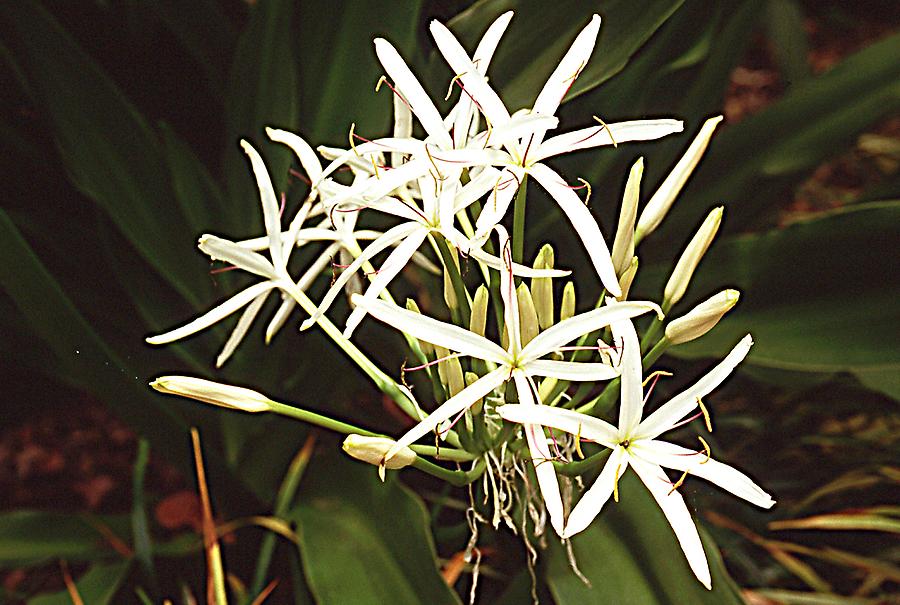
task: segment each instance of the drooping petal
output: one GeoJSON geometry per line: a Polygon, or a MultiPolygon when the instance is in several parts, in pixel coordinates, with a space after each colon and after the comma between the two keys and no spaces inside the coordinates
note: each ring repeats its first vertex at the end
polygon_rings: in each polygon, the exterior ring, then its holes
{"type": "Polygon", "coordinates": [[[223,261],[244,270],[269,279],[276,278],[276,272],[270,261],[258,253],[250,250],[234,242],[205,233],[199,240],[198,248],[213,260],[223,261]]]}
{"type": "Polygon", "coordinates": [[[698,579],[707,589],[711,589],[711,578],[707,560],[695,523],[679,491],[672,489],[672,483],[660,466],[631,457],[630,463],[661,508],[666,518],[673,529],[690,567],[698,579]]]}
{"type": "Polygon", "coordinates": [[[579,337],[609,325],[614,322],[628,319],[652,311],[661,313],[657,304],[648,301],[630,301],[609,305],[576,315],[554,325],[541,333],[536,337],[523,349],[521,358],[527,360],[537,359],[565,345],[579,337]]]}
{"type": "Polygon", "coordinates": [[[632,322],[628,319],[611,324],[614,341],[613,346],[620,348],[621,356],[621,401],[618,424],[620,437],[628,438],[640,422],[643,410],[642,359],[639,341],[632,322]]]}
{"type": "Polygon", "coordinates": [[[570,410],[543,405],[530,407],[518,404],[507,404],[496,408],[497,413],[506,420],[523,424],[538,424],[564,431],[601,444],[606,447],[615,448],[618,442],[616,428],[600,419],[570,410]]]}
{"type": "Polygon", "coordinates": [[[528,170],[556,201],[572,225],[584,245],[602,283],[611,296],[618,297],[621,293],[615,269],[612,264],[609,250],[597,222],[585,204],[555,171],[543,164],[535,164],[528,170]]]}
{"type": "Polygon", "coordinates": [[[504,308],[504,325],[509,338],[509,349],[514,357],[521,351],[521,339],[519,309],[512,272],[512,263],[510,243],[510,239],[507,232],[503,226],[495,225],[498,236],[498,248],[504,266],[500,271],[500,292],[504,308]]]}
{"type": "MultiPolygon", "coordinates": [[[[454,417],[490,393],[508,379],[509,369],[505,367],[500,367],[482,377],[449,399],[418,424],[403,435],[385,456],[388,459],[405,447],[410,445],[423,436],[435,430],[437,426],[446,420],[454,417]]],[[[374,301],[378,304],[382,301],[374,301]]]]}
{"type": "Polygon", "coordinates": [[[285,144],[293,150],[305,172],[306,172],[311,182],[316,182],[321,178],[322,172],[322,167],[317,155],[310,145],[300,136],[291,132],[267,127],[266,132],[271,140],[285,144]]]}
{"type": "Polygon", "coordinates": [[[180,327],[165,333],[146,338],[147,343],[157,345],[175,341],[200,331],[214,324],[248,304],[258,296],[276,287],[276,283],[272,281],[265,281],[253,285],[238,293],[199,317],[180,327]]]}
{"type": "Polygon", "coordinates": [[[550,138],[543,142],[531,156],[531,160],[536,162],[546,158],[583,149],[610,145],[639,140],[653,140],[683,131],[683,121],[671,119],[658,119],[656,120],[640,120],[600,125],[561,134],[550,138]]]}
{"type": "Polygon", "coordinates": [[[350,266],[344,269],[332,285],[319,305],[315,314],[302,323],[301,330],[310,329],[326,311],[343,290],[344,286],[363,265],[367,261],[388,247],[410,235],[421,228],[417,223],[404,223],[394,227],[386,232],[380,237],[369,244],[350,266]]]}
{"type": "Polygon", "coordinates": [[[634,436],[643,439],[652,439],[668,430],[698,406],[697,399],[705,396],[715,389],[727,378],[746,356],[753,343],[752,338],[748,333],[734,348],[725,359],[692,386],[670,400],[646,418],[637,429],[634,436]]]}
{"type": "MultiPolygon", "coordinates": [[[[557,277],[563,277],[571,274],[571,271],[559,269],[537,269],[516,263],[512,263],[511,268],[514,276],[528,278],[557,277]]],[[[508,265],[501,259],[488,253],[477,247],[471,247],[466,250],[467,254],[476,260],[483,263],[487,266],[499,271],[505,269],[508,265]]]]}
{"type": "MultiPolygon", "coordinates": [[[[394,95],[393,98],[394,123],[393,128],[393,136],[396,138],[411,138],[413,129],[412,111],[405,101],[398,95],[394,95]]],[[[404,160],[404,154],[399,152],[391,152],[391,166],[396,168],[402,164],[404,160]]]]}
{"type": "Polygon", "coordinates": [[[381,198],[388,195],[397,189],[416,179],[429,173],[433,169],[429,160],[415,159],[403,164],[399,167],[388,170],[380,168],[377,173],[361,181],[346,189],[341,193],[332,197],[328,200],[331,205],[339,204],[347,200],[358,198],[367,202],[381,198]]]}
{"type": "Polygon", "coordinates": [[[616,445],[600,474],[588,491],[585,492],[568,517],[562,538],[569,538],[585,530],[597,516],[616,489],[616,483],[626,471],[629,463],[629,457],[625,455],[622,447],[616,445]]]}
{"type": "Polygon", "coordinates": [[[498,95],[487,82],[472,62],[469,56],[452,33],[442,24],[437,21],[431,21],[430,29],[439,50],[464,87],[464,94],[469,94],[486,118],[493,125],[498,126],[508,121],[510,116],[508,111],[498,95]]]}
{"type": "Polygon", "coordinates": [[[457,326],[431,318],[422,314],[409,311],[396,305],[377,300],[364,300],[362,296],[356,294],[352,299],[353,303],[364,308],[373,317],[417,339],[466,355],[504,365],[507,359],[506,351],[486,338],[457,326]]]}
{"type": "Polygon", "coordinates": [[[735,495],[763,508],[771,508],[775,503],[771,496],[745,474],[730,466],[707,457],[707,452],[702,450],[698,452],[671,443],[654,440],[637,440],[633,446],[634,454],[642,459],[655,464],[683,472],[688,471],[689,475],[704,478],[735,495]]]}
{"type": "Polygon", "coordinates": [[[486,167],[460,189],[454,199],[453,214],[455,214],[466,208],[490,191],[498,181],[501,172],[491,167],[486,167]]]}
{"type": "MultiPolygon", "coordinates": [[[[543,427],[538,424],[524,424],[523,429],[525,433],[536,475],[539,488],[552,526],[558,535],[562,536],[564,529],[564,513],[558,479],[552,461],[554,457],[548,446],[543,427]]],[[[522,371],[515,371],[513,375],[519,399],[520,405],[528,407],[538,407],[534,399],[534,395],[527,377],[522,371]]]]}
{"type": "Polygon", "coordinates": [[[284,267],[280,240],[282,231],[280,221],[279,204],[268,172],[261,156],[246,140],[241,140],[241,146],[251,161],[251,165],[257,182],[261,200],[265,227],[269,240],[269,248],[273,267],[284,267]]]}
{"type": "Polygon", "coordinates": [[[611,380],[620,374],[616,368],[603,363],[581,362],[573,362],[539,359],[525,363],[525,369],[529,375],[535,376],[552,377],[560,380],[577,381],[588,381],[611,380]]]}
{"type": "Polygon", "coordinates": [[[441,116],[428,95],[422,87],[418,80],[393,46],[388,41],[377,37],[374,41],[377,56],[388,75],[394,82],[395,87],[404,97],[429,136],[433,138],[442,147],[452,147],[452,140],[443,123],[441,116]]]}
{"type": "MultiPolygon", "coordinates": [[[[427,230],[421,229],[412,233],[393,250],[377,272],[363,295],[363,300],[369,301],[376,299],[403,268],[409,263],[412,256],[423,243],[428,234],[427,230]]],[[[348,318],[344,332],[345,338],[350,338],[353,332],[365,316],[366,312],[365,307],[357,305],[348,318]]]]}
{"type": "Polygon", "coordinates": [[[408,155],[419,153],[423,150],[423,144],[421,140],[408,138],[385,137],[358,144],[347,150],[324,146],[318,146],[318,150],[326,159],[332,158],[331,162],[323,169],[319,179],[313,182],[313,188],[319,188],[324,179],[344,165],[350,166],[354,171],[369,174],[375,174],[372,160],[387,152],[408,155]]]}
{"type": "Polygon", "coordinates": [[[221,368],[230,357],[243,339],[266,300],[268,296],[269,292],[265,292],[255,298],[244,310],[217,358],[215,364],[216,368],[221,368]]]}
{"type": "Polygon", "coordinates": [[[522,182],[524,171],[517,167],[508,166],[500,172],[492,186],[490,194],[483,204],[481,212],[476,221],[475,237],[480,240],[488,235],[492,228],[502,220],[506,213],[522,182]]]}

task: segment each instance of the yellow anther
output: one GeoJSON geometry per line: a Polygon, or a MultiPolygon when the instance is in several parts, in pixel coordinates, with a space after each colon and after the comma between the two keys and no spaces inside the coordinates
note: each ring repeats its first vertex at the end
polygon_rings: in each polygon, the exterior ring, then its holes
{"type": "Polygon", "coordinates": [[[379,180],[380,180],[380,176],[377,164],[376,164],[374,156],[370,156],[370,160],[371,160],[374,172],[375,177],[379,180]]]}
{"type": "Polygon", "coordinates": [[[614,138],[611,130],[607,123],[597,116],[592,116],[596,121],[600,123],[607,132],[611,140],[614,147],[617,147],[617,143],[614,138]]]}
{"type": "Polygon", "coordinates": [[[578,426],[578,431],[575,437],[575,449],[578,455],[582,459],[586,458],[585,457],[581,449],[580,444],[582,425],[580,422],[578,426]]]}
{"type": "Polygon", "coordinates": [[[386,75],[382,75],[379,79],[375,86],[375,92],[379,92],[380,88],[381,85],[387,81],[386,75]]]}
{"type": "Polygon", "coordinates": [[[583,60],[574,74],[563,80],[563,82],[566,82],[573,81],[579,76],[583,69],[586,64],[583,60]]]}
{"type": "Polygon", "coordinates": [[[355,154],[358,158],[360,155],[356,148],[355,140],[354,135],[355,127],[355,123],[351,123],[349,134],[349,143],[355,154]]]}
{"type": "Polygon", "coordinates": [[[706,427],[708,432],[712,432],[711,418],[709,414],[707,409],[703,403],[700,397],[697,397],[697,402],[705,421],[706,427]]]}
{"type": "Polygon", "coordinates": [[[456,83],[461,77],[465,75],[466,71],[461,73],[457,74],[451,79],[447,93],[444,100],[447,101],[452,94],[453,88],[456,83]]]}
{"type": "Polygon", "coordinates": [[[436,180],[442,181],[446,179],[441,173],[432,155],[431,154],[427,144],[426,143],[425,148],[426,154],[435,170],[437,174],[436,180]]]}
{"type": "Polygon", "coordinates": [[[677,488],[681,486],[688,475],[690,471],[685,470],[679,479],[675,482],[670,490],[667,495],[671,495],[677,488]]]}
{"type": "Polygon", "coordinates": [[[614,482],[614,488],[613,493],[614,501],[617,502],[619,501],[618,483],[620,470],[621,470],[621,464],[616,467],[614,482]]]}
{"type": "Polygon", "coordinates": [[[485,115],[485,121],[487,132],[483,149],[487,148],[489,143],[493,128],[491,123],[489,119],[485,115]]]}
{"type": "Polygon", "coordinates": [[[711,451],[709,446],[707,442],[700,436],[697,437],[703,446],[706,455],[706,459],[699,464],[704,464],[708,462],[711,458],[711,451]]]}
{"type": "Polygon", "coordinates": [[[582,183],[587,190],[587,194],[584,203],[586,206],[590,203],[589,202],[591,195],[591,187],[589,183],[585,180],[579,177],[577,180],[582,183]]]}
{"type": "Polygon", "coordinates": [[[661,370],[657,370],[648,375],[646,379],[642,382],[642,387],[646,387],[649,382],[658,376],[669,377],[673,376],[673,373],[661,370]]]}

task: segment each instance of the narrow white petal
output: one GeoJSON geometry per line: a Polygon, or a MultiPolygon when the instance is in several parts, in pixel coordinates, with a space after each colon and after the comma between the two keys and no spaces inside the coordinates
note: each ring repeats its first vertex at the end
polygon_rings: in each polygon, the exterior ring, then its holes
{"type": "Polygon", "coordinates": [[[707,589],[711,589],[711,578],[707,560],[695,523],[681,495],[678,490],[672,490],[672,484],[668,477],[658,465],[648,463],[632,457],[630,463],[659,505],[672,528],[683,551],[690,567],[700,581],[707,589]]]}
{"type": "Polygon", "coordinates": [[[385,137],[357,144],[350,149],[342,149],[319,145],[318,150],[325,158],[332,158],[330,162],[323,170],[318,180],[313,182],[313,187],[320,188],[323,180],[344,165],[350,166],[353,170],[370,174],[374,173],[372,162],[373,158],[381,157],[380,154],[389,152],[410,155],[421,152],[423,148],[423,144],[421,140],[409,138],[385,137]]]}
{"type": "Polygon", "coordinates": [[[518,299],[516,294],[512,271],[512,265],[510,239],[507,232],[503,226],[496,224],[495,229],[498,235],[498,247],[504,266],[500,270],[500,292],[504,308],[504,322],[509,340],[509,350],[516,356],[521,350],[521,338],[518,299]]]}
{"type": "MultiPolygon", "coordinates": [[[[582,30],[545,84],[534,103],[532,111],[537,114],[551,115],[555,114],[561,102],[579,74],[589,60],[595,45],[601,22],[600,16],[595,14],[589,24],[582,30]]],[[[542,132],[537,138],[536,144],[544,137],[542,132]]]]}
{"type": "MultiPolygon", "coordinates": [[[[516,263],[512,263],[511,266],[513,274],[518,277],[530,278],[553,277],[564,277],[571,274],[571,271],[559,269],[537,269],[516,263]]],[[[498,270],[504,269],[507,265],[499,258],[488,253],[477,247],[467,248],[467,254],[476,260],[483,263],[489,267],[498,270]]]]}
{"type": "Polygon", "coordinates": [[[216,368],[220,368],[230,357],[243,339],[266,300],[270,292],[266,292],[256,297],[245,309],[241,315],[231,334],[222,349],[215,362],[216,368]]]}
{"type": "Polygon", "coordinates": [[[269,240],[269,248],[273,267],[282,267],[282,249],[280,245],[282,231],[280,221],[279,204],[268,172],[261,156],[246,140],[241,140],[241,145],[251,161],[252,168],[256,178],[262,205],[265,227],[269,240]]]}
{"type": "MultiPolygon", "coordinates": [[[[511,144],[521,139],[528,137],[536,132],[541,133],[557,127],[559,121],[557,117],[550,115],[541,115],[526,113],[519,115],[515,115],[505,124],[491,128],[480,133],[472,139],[469,146],[492,146],[496,147],[511,144]]],[[[532,142],[533,148],[537,148],[537,144],[532,142]]]]}
{"type": "Polygon", "coordinates": [[[627,469],[629,462],[629,457],[625,455],[622,447],[616,446],[612,451],[600,474],[588,491],[583,494],[568,518],[562,538],[568,538],[586,529],[600,512],[615,490],[617,481],[621,478],[627,469]]]}
{"type": "Polygon", "coordinates": [[[359,307],[363,307],[370,315],[402,332],[421,340],[466,355],[500,364],[506,363],[507,353],[496,344],[477,334],[454,325],[402,308],[397,305],[377,300],[365,300],[361,295],[355,295],[351,300],[359,307]]]}
{"type": "Polygon", "coordinates": [[[366,201],[375,200],[388,195],[395,190],[420,177],[429,173],[433,168],[428,160],[412,160],[396,168],[388,169],[379,169],[376,174],[353,185],[339,194],[332,197],[328,200],[331,206],[345,201],[358,198],[366,201]]]}
{"type": "Polygon", "coordinates": [[[683,131],[683,122],[679,120],[665,119],[657,120],[640,120],[600,125],[561,134],[550,138],[543,142],[532,156],[532,161],[539,161],[546,158],[583,149],[616,144],[638,140],[653,140],[683,131]]]}
{"type": "Polygon", "coordinates": [[[452,147],[452,141],[443,123],[441,116],[428,95],[422,87],[418,80],[393,46],[388,41],[377,37],[374,41],[377,56],[387,74],[394,82],[395,87],[404,97],[428,134],[442,147],[452,147]]]}
{"type": "Polygon", "coordinates": [[[735,468],[707,457],[706,452],[702,450],[698,452],[667,442],[652,440],[637,440],[633,446],[634,454],[642,459],[667,468],[671,468],[682,472],[688,471],[689,475],[704,478],[735,495],[763,508],[771,508],[776,501],[749,477],[735,468]]]}
{"type": "MultiPolygon", "coordinates": [[[[562,537],[564,529],[564,513],[558,479],[552,461],[554,457],[547,444],[547,439],[542,427],[538,424],[524,424],[523,429],[526,436],[540,491],[552,526],[557,533],[562,537]]],[[[520,405],[527,407],[538,407],[535,401],[528,378],[520,371],[515,371],[514,377],[520,405]]]]}
{"type": "Polygon", "coordinates": [[[285,130],[269,128],[267,126],[266,131],[271,140],[285,144],[293,150],[305,172],[308,176],[311,182],[316,182],[321,178],[322,172],[322,167],[317,155],[310,145],[300,136],[285,130]]]}
{"type": "Polygon", "coordinates": [[[476,239],[486,236],[494,226],[502,220],[519,188],[522,181],[523,171],[517,167],[507,167],[501,171],[492,185],[490,195],[484,203],[480,214],[476,222],[476,239]]]}
{"type": "Polygon", "coordinates": [[[291,297],[284,297],[275,313],[272,317],[267,325],[265,333],[265,341],[268,345],[274,337],[284,325],[298,303],[291,297]]]}
{"type": "Polygon", "coordinates": [[[630,436],[640,422],[643,410],[642,359],[639,340],[631,320],[628,319],[612,323],[613,345],[620,349],[621,358],[621,401],[618,424],[620,435],[630,436]]]}
{"type": "Polygon", "coordinates": [[[615,297],[620,296],[621,292],[608,248],[597,222],[585,204],[554,170],[543,164],[534,164],[529,171],[557,202],[577,233],[585,247],[603,285],[609,294],[615,297]]]}
{"type": "MultiPolygon", "coordinates": [[[[378,270],[365,292],[362,300],[369,301],[374,300],[386,289],[389,284],[409,262],[412,256],[418,249],[424,241],[428,234],[428,230],[422,229],[411,234],[393,250],[378,270]]],[[[348,318],[344,332],[345,338],[350,338],[353,332],[365,316],[366,312],[365,307],[357,305],[348,318]]]]}
{"type": "Polygon", "coordinates": [[[276,274],[275,270],[270,261],[258,253],[250,250],[234,242],[205,233],[199,240],[198,248],[213,260],[223,261],[244,270],[269,279],[274,278],[276,274]]]}
{"type": "Polygon", "coordinates": [[[363,265],[367,261],[380,252],[422,228],[416,223],[404,223],[394,227],[386,232],[380,237],[368,245],[350,266],[344,269],[332,285],[319,305],[315,314],[302,323],[301,330],[310,329],[326,311],[343,290],[344,285],[348,282],[363,265]]]}
{"type": "MultiPolygon", "coordinates": [[[[396,138],[408,138],[412,136],[413,127],[412,114],[411,108],[407,104],[399,95],[393,95],[394,124],[393,129],[393,136],[396,138]]],[[[404,154],[397,152],[391,152],[391,167],[399,167],[404,161],[404,154]]]]}
{"type": "Polygon", "coordinates": [[[634,436],[640,438],[652,439],[669,429],[697,407],[697,399],[705,396],[714,390],[727,378],[746,356],[753,343],[752,338],[748,333],[734,348],[727,357],[695,384],[670,400],[646,418],[639,426],[634,436]]]}
{"type": "Polygon", "coordinates": [[[536,406],[529,406],[513,404],[507,404],[496,408],[497,413],[506,420],[523,424],[538,424],[548,427],[555,428],[611,448],[616,447],[618,441],[616,428],[601,419],[566,409],[542,405],[536,406]]]}
{"type": "MultiPolygon", "coordinates": [[[[366,201],[362,207],[371,209],[412,221],[423,222],[425,217],[421,210],[413,204],[394,197],[382,197],[381,199],[366,201]]],[[[354,202],[347,203],[352,207],[354,202]]]]}
{"type": "Polygon", "coordinates": [[[619,371],[615,368],[603,363],[581,362],[573,362],[540,359],[527,362],[525,368],[529,375],[551,377],[561,380],[578,381],[589,381],[610,380],[619,375],[619,371]]]}
{"type": "Polygon", "coordinates": [[[527,360],[537,359],[571,342],[575,339],[618,321],[631,318],[652,311],[661,312],[656,304],[648,301],[629,301],[609,305],[576,315],[554,325],[541,333],[536,337],[523,349],[521,357],[527,360]]]}
{"type": "Polygon", "coordinates": [[[491,167],[486,167],[461,188],[458,192],[454,200],[453,213],[455,214],[466,208],[490,191],[498,181],[501,172],[491,167]]]}
{"type": "Polygon", "coordinates": [[[425,435],[435,430],[438,425],[446,420],[454,417],[494,390],[508,378],[509,369],[505,367],[500,367],[482,377],[449,399],[399,439],[395,445],[388,451],[385,457],[390,458],[404,447],[408,446],[425,435]]]}
{"type": "Polygon", "coordinates": [[[430,29],[439,50],[453,71],[459,78],[465,89],[464,94],[470,94],[482,112],[492,125],[498,126],[508,121],[510,116],[508,111],[498,95],[487,82],[453,34],[442,24],[437,21],[431,21],[430,29]]]}
{"type": "Polygon", "coordinates": [[[199,317],[180,327],[165,333],[150,337],[145,340],[150,344],[163,344],[175,341],[200,331],[214,324],[248,304],[258,296],[277,286],[273,281],[265,281],[253,285],[238,293],[199,317]]]}

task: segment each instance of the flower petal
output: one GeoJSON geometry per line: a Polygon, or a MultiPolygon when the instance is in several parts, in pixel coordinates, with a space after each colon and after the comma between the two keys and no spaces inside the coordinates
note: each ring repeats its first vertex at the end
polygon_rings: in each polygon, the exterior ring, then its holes
{"type": "Polygon", "coordinates": [[[615,490],[617,482],[627,469],[629,462],[629,457],[625,455],[622,447],[616,446],[612,451],[601,472],[589,490],[584,493],[568,517],[562,538],[569,538],[587,528],[600,512],[615,490]]]}
{"type": "Polygon", "coordinates": [[[502,220],[508,209],[521,184],[524,172],[518,167],[506,167],[500,172],[492,186],[492,192],[483,205],[481,212],[476,222],[476,239],[480,239],[486,236],[494,226],[502,220]]]}
{"type": "Polygon", "coordinates": [[[612,322],[613,346],[620,347],[621,391],[621,401],[618,424],[620,435],[624,438],[628,438],[640,422],[643,409],[642,362],[640,343],[631,320],[612,322]]]}
{"type": "Polygon", "coordinates": [[[727,378],[746,356],[753,343],[752,338],[748,333],[734,348],[725,359],[692,386],[670,400],[646,418],[639,426],[634,437],[644,439],[652,439],[669,429],[697,407],[697,399],[705,396],[716,388],[727,378]]]}
{"type": "MultiPolygon", "coordinates": [[[[400,438],[397,442],[387,453],[384,458],[388,459],[405,447],[410,445],[423,436],[433,431],[442,422],[455,416],[471,406],[503,383],[508,377],[509,369],[505,367],[500,367],[482,377],[449,399],[418,424],[400,438]]],[[[373,301],[379,304],[383,301],[373,301]]]]}
{"type": "MultiPolygon", "coordinates": [[[[564,529],[564,514],[558,479],[552,461],[554,457],[547,444],[547,439],[542,426],[538,424],[524,424],[523,429],[525,433],[536,475],[539,488],[554,530],[562,537],[564,529]]],[[[515,371],[513,375],[515,382],[520,404],[527,407],[537,407],[532,389],[527,377],[522,371],[515,371]]]]}
{"type": "Polygon", "coordinates": [[[165,333],[146,338],[147,343],[157,345],[175,341],[200,331],[214,324],[248,304],[258,296],[276,287],[276,283],[272,281],[265,281],[253,285],[238,293],[199,317],[180,327],[165,333]]]}
{"type": "Polygon", "coordinates": [[[638,140],[651,140],[658,139],[683,130],[683,121],[671,119],[658,119],[656,120],[638,120],[600,125],[561,134],[548,139],[542,143],[534,153],[531,159],[536,162],[546,158],[578,150],[621,143],[638,140]]]}
{"type": "Polygon", "coordinates": [[[255,298],[244,310],[217,358],[215,364],[216,368],[221,368],[230,357],[243,339],[266,300],[268,296],[269,292],[265,292],[255,298]]]}
{"type": "Polygon", "coordinates": [[[282,228],[281,230],[279,204],[270,177],[261,156],[246,140],[241,140],[241,145],[251,162],[252,168],[256,178],[262,205],[265,227],[269,240],[269,248],[273,267],[284,267],[282,249],[280,245],[282,228]]]}
{"type": "Polygon", "coordinates": [[[418,159],[409,161],[397,168],[393,168],[389,170],[381,169],[374,175],[356,183],[328,200],[331,205],[335,205],[351,199],[358,198],[367,202],[381,198],[388,195],[395,190],[418,178],[427,174],[433,169],[430,162],[418,159]]]}
{"type": "Polygon", "coordinates": [[[519,404],[506,404],[496,408],[496,412],[506,420],[523,424],[538,424],[564,431],[601,444],[606,447],[615,448],[618,442],[616,428],[601,419],[566,409],[542,405],[536,406],[527,406],[519,404]]]}
{"type": "Polygon", "coordinates": [[[377,37],[374,41],[377,56],[388,75],[394,82],[395,87],[405,98],[427,133],[442,147],[452,147],[452,139],[444,126],[443,121],[437,109],[415,76],[393,46],[388,41],[377,37]]]}
{"type": "Polygon", "coordinates": [[[210,234],[203,234],[200,239],[198,246],[201,251],[208,255],[211,259],[225,262],[244,270],[269,279],[276,278],[276,272],[270,261],[260,254],[236,243],[210,234]]]}
{"type": "Polygon", "coordinates": [[[510,239],[507,232],[503,226],[495,225],[498,236],[498,246],[504,266],[499,270],[500,276],[500,292],[504,308],[504,326],[507,332],[509,340],[509,349],[515,357],[521,350],[521,338],[518,299],[516,294],[512,271],[512,264],[510,244],[510,239]]]}
{"type": "Polygon", "coordinates": [[[748,476],[729,465],[708,458],[706,452],[702,450],[698,452],[667,442],[652,440],[637,440],[634,445],[634,454],[647,461],[668,468],[684,472],[688,471],[689,475],[704,478],[735,495],[763,508],[771,508],[775,503],[771,496],[767,493],[748,476]]]}
{"type": "Polygon", "coordinates": [[[617,297],[621,294],[615,269],[612,264],[609,250],[597,222],[585,204],[555,171],[543,164],[535,164],[528,170],[557,202],[577,233],[585,247],[603,285],[612,296],[617,297]]]}
{"type": "Polygon", "coordinates": [[[587,381],[610,380],[619,375],[619,371],[615,368],[604,363],[574,362],[538,359],[529,362],[524,366],[529,375],[536,376],[552,377],[560,380],[577,381],[587,381]]]}
{"type": "Polygon", "coordinates": [[[402,308],[397,305],[378,300],[366,300],[360,295],[354,295],[351,301],[377,319],[417,339],[466,355],[500,364],[506,364],[507,354],[502,348],[482,336],[449,323],[444,322],[402,308]]]}
{"type": "Polygon", "coordinates": [[[300,136],[294,133],[284,130],[267,127],[266,132],[271,140],[285,144],[293,150],[305,172],[308,176],[311,182],[316,182],[321,178],[322,172],[322,167],[317,155],[310,145],[300,136]]]}
{"type": "Polygon", "coordinates": [[[630,461],[632,466],[659,505],[674,531],[677,539],[685,555],[690,567],[700,581],[707,589],[711,589],[711,579],[707,559],[694,521],[681,495],[678,490],[672,490],[672,483],[662,469],[658,465],[645,462],[632,456],[630,461]]]}
{"type": "Polygon", "coordinates": [[[609,305],[576,315],[554,325],[541,333],[530,342],[522,351],[521,358],[528,360],[536,359],[556,350],[579,337],[609,325],[614,322],[628,319],[652,311],[661,312],[656,304],[648,301],[629,301],[609,305]]]}

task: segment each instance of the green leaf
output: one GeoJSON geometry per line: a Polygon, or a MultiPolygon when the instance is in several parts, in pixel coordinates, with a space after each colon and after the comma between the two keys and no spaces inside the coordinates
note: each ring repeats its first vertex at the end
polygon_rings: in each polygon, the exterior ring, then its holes
{"type": "Polygon", "coordinates": [[[788,86],[792,86],[803,81],[810,76],[810,69],[808,63],[808,42],[804,24],[804,17],[798,2],[794,0],[768,0],[766,7],[766,25],[775,49],[775,53],[780,66],[783,78],[788,86]]]}
{"type": "Polygon", "coordinates": [[[874,507],[869,509],[847,511],[830,514],[824,514],[798,519],[781,520],[770,523],[769,528],[775,530],[793,530],[804,529],[827,530],[852,530],[875,531],[893,533],[900,533],[900,507],[874,507]]]}
{"type": "Polygon", "coordinates": [[[385,484],[379,481],[374,467],[341,458],[330,457],[324,460],[314,460],[304,480],[300,503],[290,516],[298,522],[299,547],[309,586],[318,603],[322,605],[352,603],[359,605],[390,603],[397,605],[426,603],[438,605],[459,603],[459,599],[446,585],[438,572],[435,551],[425,508],[419,499],[396,481],[393,474],[385,484]]]}
{"type": "MultiPolygon", "coordinates": [[[[93,605],[105,605],[112,602],[122,583],[125,579],[130,567],[130,560],[112,563],[92,565],[82,576],[75,581],[77,591],[83,602],[93,605]]],[[[28,605],[71,605],[72,599],[67,589],[53,594],[42,595],[28,600],[28,605]]]]}
{"type": "MultiPolygon", "coordinates": [[[[883,262],[896,257],[896,242],[900,240],[900,201],[854,205],[765,233],[741,236],[714,245],[691,286],[694,301],[724,287],[734,287],[742,292],[741,302],[714,330],[702,338],[670,349],[673,354],[686,357],[723,356],[744,334],[752,333],[756,342],[746,363],[789,370],[819,372],[851,371],[869,386],[895,393],[900,365],[900,332],[894,329],[900,319],[896,301],[900,299],[900,275],[887,269],[883,262]]],[[[675,318],[690,306],[683,302],[671,315],[675,318]]]]}
{"type": "Polygon", "coordinates": [[[292,43],[295,36],[293,8],[297,3],[292,0],[261,0],[253,5],[251,19],[240,36],[231,68],[225,106],[227,138],[223,162],[229,202],[225,217],[228,227],[237,231],[235,237],[262,229],[258,189],[245,155],[238,145],[239,139],[248,139],[267,159],[267,164],[276,192],[285,191],[293,154],[286,146],[271,144],[263,134],[266,126],[295,130],[298,126],[299,106],[299,77],[292,43]]]}
{"type": "Polygon", "coordinates": [[[87,561],[105,557],[120,557],[98,528],[114,526],[113,534],[127,535],[127,518],[123,516],[96,518],[79,515],[28,510],[18,510],[0,514],[0,568],[31,566],[62,559],[69,561],[87,561]]]}
{"type": "Polygon", "coordinates": [[[712,575],[712,590],[708,591],[696,578],[689,568],[682,551],[667,520],[647,490],[633,472],[628,472],[619,480],[620,500],[617,504],[611,500],[589,528],[571,539],[578,567],[593,585],[589,588],[575,575],[569,566],[565,550],[555,538],[550,539],[551,548],[546,555],[549,559],[546,578],[558,605],[581,603],[607,603],[645,605],[680,604],[739,605],[743,603],[723,566],[720,555],[709,537],[700,529],[712,575]]]}

